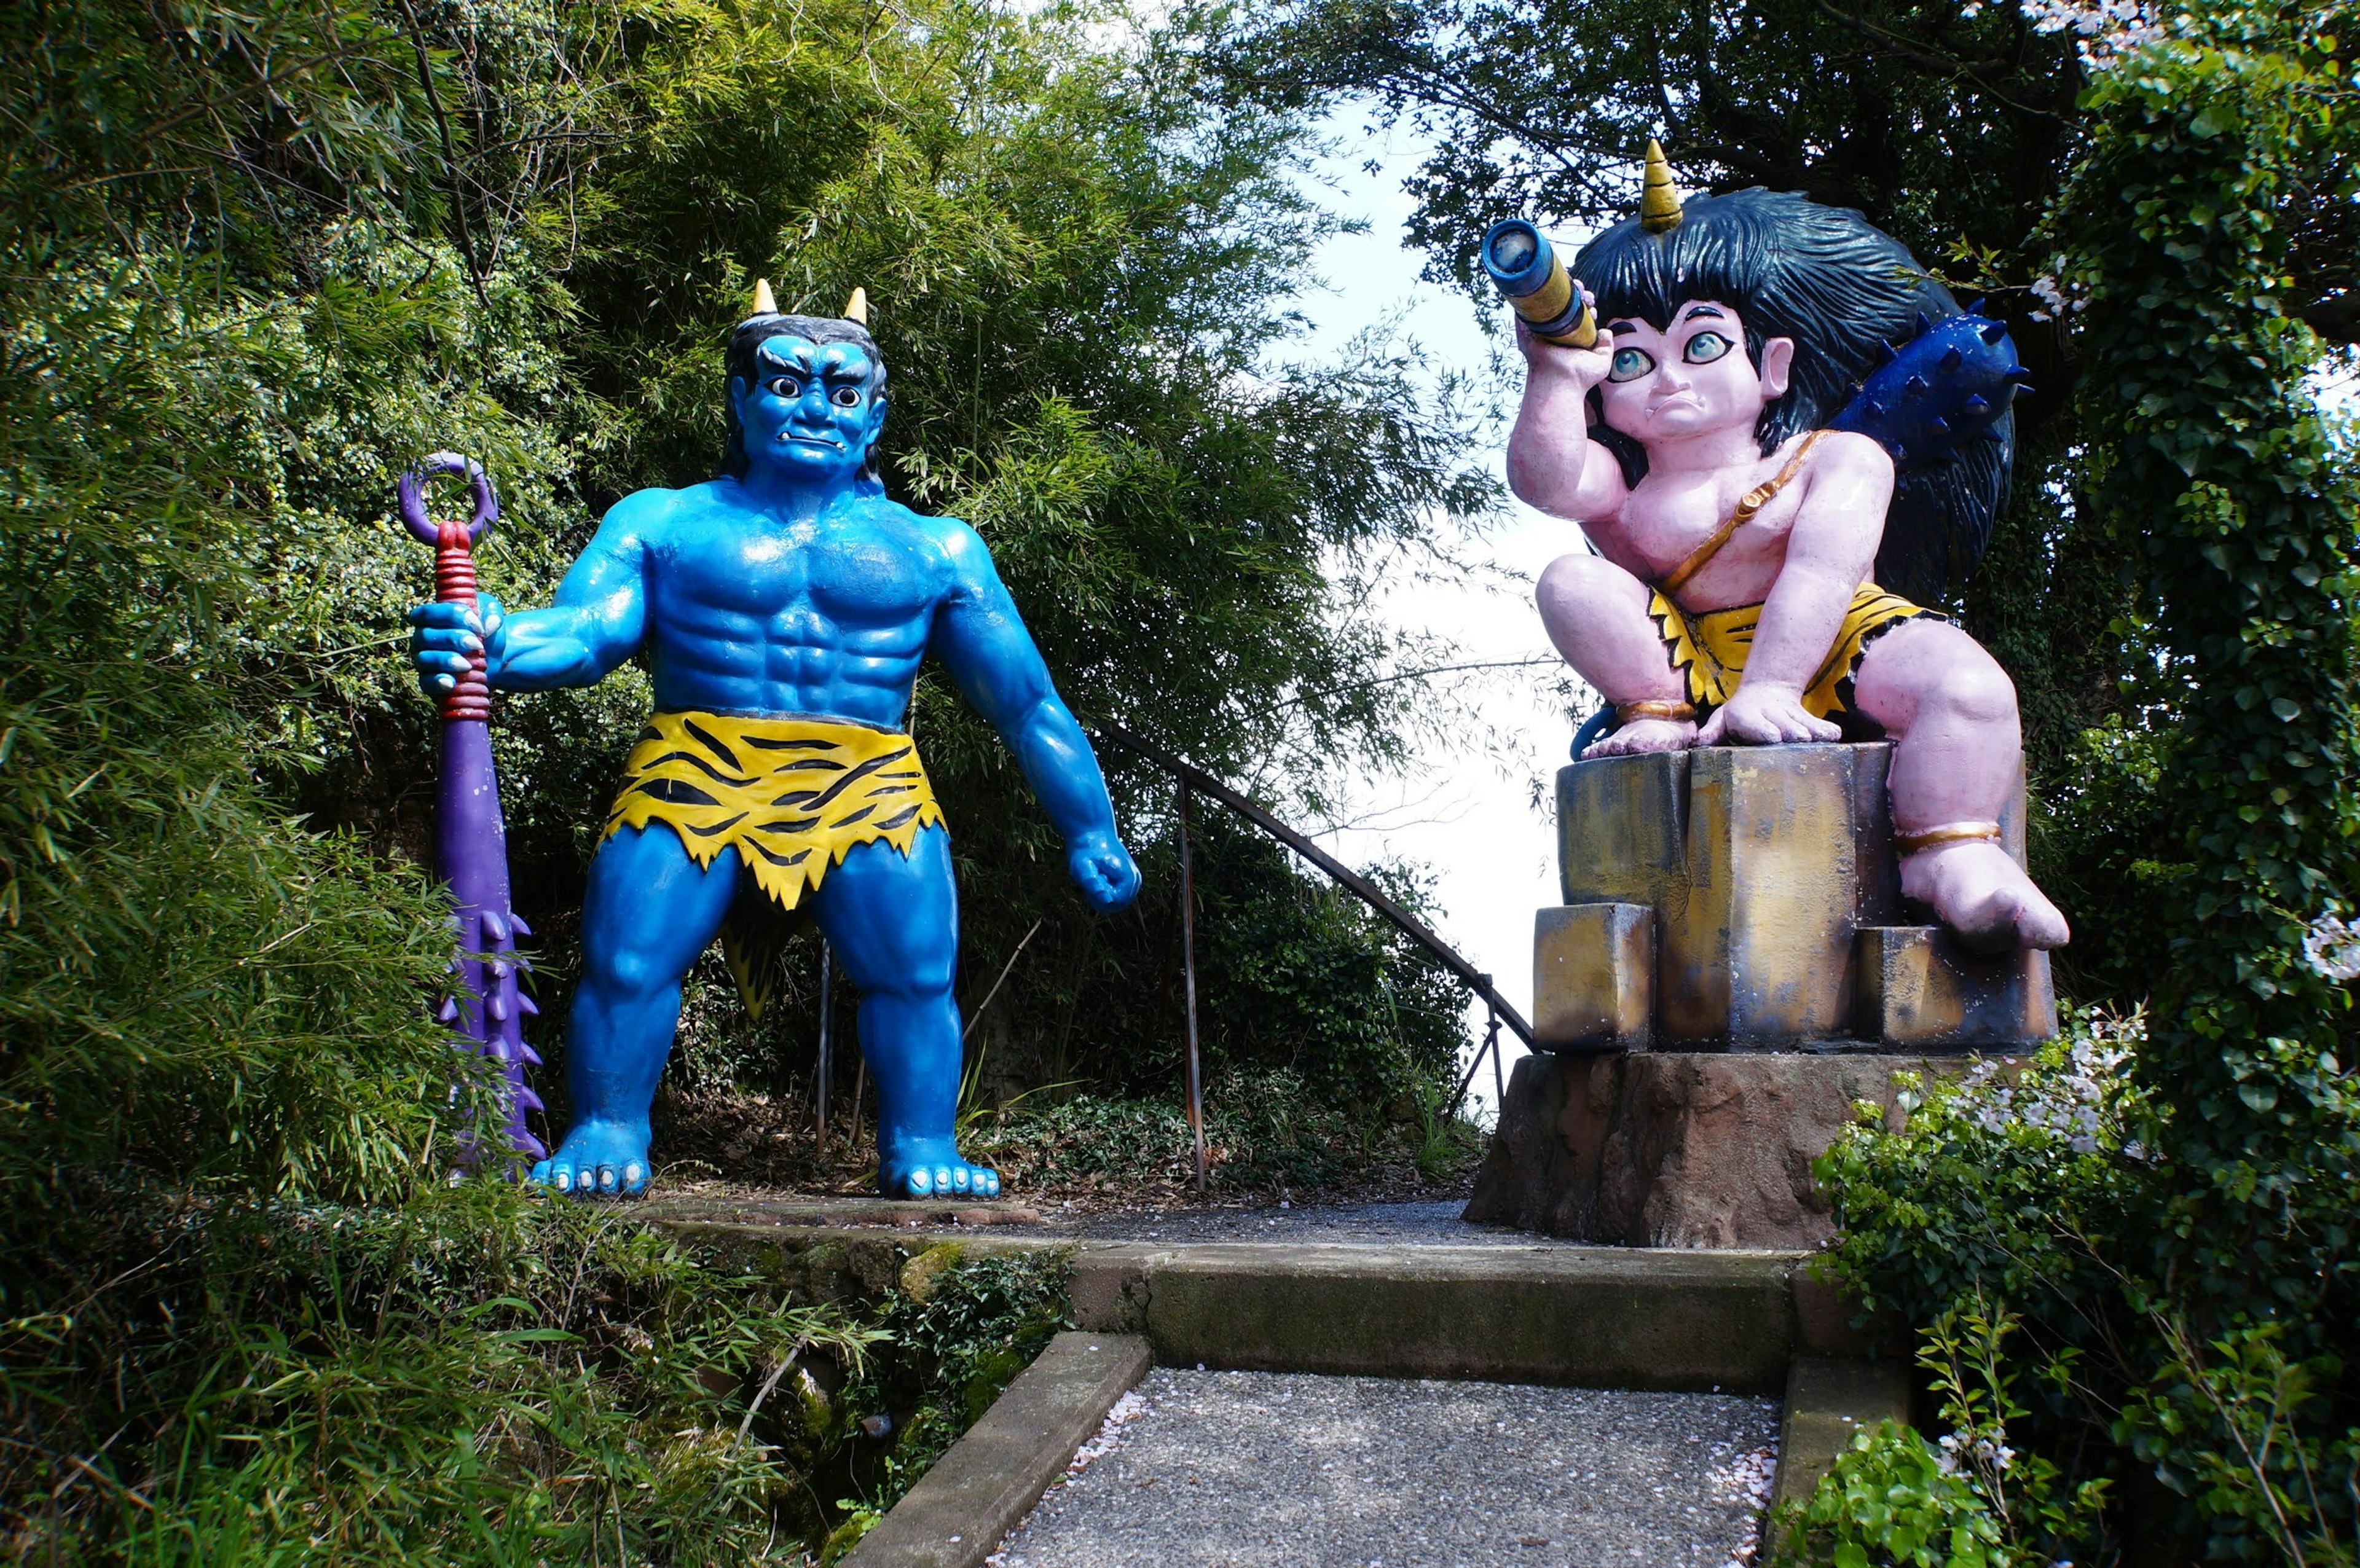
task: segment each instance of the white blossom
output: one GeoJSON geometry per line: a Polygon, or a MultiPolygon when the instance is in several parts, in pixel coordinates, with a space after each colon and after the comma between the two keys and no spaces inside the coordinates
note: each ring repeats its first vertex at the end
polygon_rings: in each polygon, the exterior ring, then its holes
{"type": "Polygon", "coordinates": [[[2321,913],[2308,927],[2303,942],[2304,957],[2311,967],[2322,976],[2340,982],[2360,977],[2360,935],[2332,911],[2321,913]]]}
{"type": "Polygon", "coordinates": [[[2049,1159],[2097,1153],[2111,1127],[2119,1140],[2114,1112],[2135,1042],[2144,1037],[2144,1018],[2136,1013],[2126,1019],[2100,1020],[2098,1030],[2069,1043],[2062,1062],[2045,1061],[2009,1075],[1999,1060],[1985,1058],[1973,1064],[1961,1082],[1959,1093],[1949,1102],[1949,1114],[1988,1135],[2029,1135],[2035,1147],[2029,1151],[2049,1159]]]}
{"type": "Polygon", "coordinates": [[[2166,36],[2167,30],[2158,10],[2142,0],[2021,0],[2021,9],[2037,33],[2072,35],[2083,62],[2094,71],[2111,68],[2122,56],[2166,36]]]}

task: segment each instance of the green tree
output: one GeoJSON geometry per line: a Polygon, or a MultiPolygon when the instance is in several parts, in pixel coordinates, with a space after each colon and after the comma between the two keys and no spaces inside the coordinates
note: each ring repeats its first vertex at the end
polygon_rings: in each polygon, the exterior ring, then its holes
{"type": "MultiPolygon", "coordinates": [[[[2099,511],[2089,505],[2079,348],[2049,299],[2059,266],[2057,238],[2042,227],[2088,134],[2080,34],[2060,6],[2005,0],[1950,0],[1924,6],[1872,0],[1746,0],[1733,6],[1620,0],[1612,4],[1298,0],[1226,15],[1214,64],[1234,93],[1272,104],[1331,106],[1416,129],[1433,147],[1407,185],[1417,201],[1408,235],[1429,251],[1428,276],[1466,289],[1494,324],[1502,319],[1474,263],[1475,245],[1491,221],[1519,215],[1580,228],[1623,217],[1636,206],[1636,149],[1659,134],[1679,176],[1715,192],[1760,184],[1858,209],[2006,322],[2036,385],[2018,403],[2018,453],[2011,505],[1955,608],[2017,681],[2035,800],[2035,870],[2075,921],[2076,942],[2059,955],[2060,978],[2078,995],[2134,1002],[2167,962],[2142,894],[2176,860],[2149,785],[2169,755],[2180,684],[2158,679],[2139,593],[2099,511]]],[[[2333,158],[2284,199],[2286,308],[2335,344],[2360,341],[2355,278],[2360,220],[2350,202],[2323,198],[2348,177],[2333,158]]]]}
{"type": "MultiPolygon", "coordinates": [[[[400,613],[426,585],[425,556],[388,523],[393,475],[444,445],[486,460],[506,506],[484,571],[512,601],[537,602],[615,494],[705,475],[717,448],[718,344],[759,273],[803,303],[869,286],[895,373],[894,485],[984,528],[1075,699],[1232,771],[1276,759],[1280,793],[1393,743],[1383,642],[1350,626],[1323,565],[1487,504],[1447,414],[1410,400],[1381,351],[1337,367],[1291,365],[1282,301],[1326,225],[1287,175],[1309,146],[1301,115],[1208,106],[1185,47],[1096,13],[688,4],[63,0],[0,15],[0,1530],[141,1519],[201,1562],[257,1529],[332,1553],[344,1525],[268,1524],[286,1479],[328,1474],[278,1393],[216,1421],[203,1388],[369,1389],[373,1356],[447,1432],[492,1419],[566,1420],[556,1352],[474,1349],[468,1323],[513,1329],[497,1268],[354,1323],[354,1260],[325,1202],[386,1203],[373,1279],[400,1279],[415,1247],[529,1253],[550,1236],[491,1193],[450,1211],[429,1200],[482,1093],[427,1013],[445,941],[423,861],[432,719],[402,668],[400,613]],[[321,1246],[277,1276],[253,1255],[300,1230],[321,1246]],[[285,1473],[235,1482],[250,1436],[285,1473]],[[219,1500],[202,1527],[173,1512],[201,1494],[219,1500]]],[[[1081,920],[997,745],[930,686],[917,716],[956,815],[976,956],[987,984],[1031,920],[1049,922],[1000,1007],[1027,1026],[1065,1018],[1077,1056],[1120,1074],[1131,1031],[1165,1029],[1173,926],[1081,920]]],[[[511,702],[497,719],[520,902],[533,915],[569,909],[645,684],[628,672],[597,691],[511,702]]],[[[566,1493],[511,1453],[472,1476],[440,1522],[376,1514],[388,1553],[510,1497],[577,1530],[648,1472],[623,1454],[604,1500],[566,1493]]],[[[642,1541],[712,1507],[731,1541],[778,1481],[732,1462],[643,1502],[642,1541]]],[[[598,1398],[617,1449],[683,1424],[674,1396],[627,1374],[598,1398]]],[[[1118,768],[1129,821],[1154,840],[1160,788],[1118,768]]],[[[543,1002],[559,1017],[568,934],[556,920],[543,1002]]],[[[341,1491],[397,1514],[428,1494],[341,1491]]],[[[626,1334],[592,1370],[628,1372],[626,1334]]]]}
{"type": "Polygon", "coordinates": [[[2102,1051],[2087,1038],[2010,1085],[1989,1077],[1917,1113],[1901,1137],[1862,1133],[1831,1155],[1824,1174],[1841,1189],[1845,1268],[1874,1296],[1921,1323],[1979,1290],[2004,1293],[2033,1332],[2051,1389],[2029,1435],[2087,1474],[2113,1473],[2131,1506],[2113,1524],[2153,1551],[2210,1561],[2347,1563],[2354,1557],[2360,1394],[2353,1380],[2356,1269],[2351,1229],[2360,1133],[2347,964],[2333,919],[2349,911],[2355,865],[2352,589],[2360,507],[2350,431],[2324,419],[2311,384],[2327,348],[2296,312],[2310,206],[2354,194],[2349,7],[2300,15],[2220,7],[2174,17],[2110,60],[2083,97],[2087,143],[2050,221],[2083,367],[2080,416],[2089,452],[2092,515],[2130,560],[2174,727],[2138,770],[2164,855],[2143,871],[2148,918],[2171,948],[2136,1051],[2102,1051]]]}
{"type": "Polygon", "coordinates": [[[2333,27],[2294,32],[2278,16],[2229,10],[2180,27],[2104,75],[2088,96],[2096,114],[2091,148],[2059,211],[2073,285],[2084,291],[2087,427],[2102,458],[2096,496],[2115,533],[2136,548],[2160,649],[2183,673],[2180,730],[2158,798],[2183,868],[2161,884],[2175,964],[2158,984],[2154,1035],[2139,1061],[2159,1106],[2155,1138],[2188,1178],[2158,1260],[2221,1313],[2295,1312],[2320,1331],[2350,1318],[2355,1270],[2348,1235],[2352,1162],[2360,1140],[2345,1063],[2353,1058],[2349,992],[2304,953],[2307,927],[2355,898],[2353,574],[2360,502],[2348,449],[2339,451],[2305,382],[2322,355],[2318,338],[2287,310],[2289,197],[2331,184],[2357,145],[2344,117],[2358,97],[2333,27]]]}

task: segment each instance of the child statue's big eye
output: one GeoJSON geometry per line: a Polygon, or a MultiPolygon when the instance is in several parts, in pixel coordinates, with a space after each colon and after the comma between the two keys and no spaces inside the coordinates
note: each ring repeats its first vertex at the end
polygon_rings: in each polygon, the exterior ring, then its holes
{"type": "Polygon", "coordinates": [[[1730,339],[1715,332],[1706,331],[1699,332],[1688,340],[1684,350],[1684,358],[1688,363],[1700,365],[1714,362],[1727,354],[1732,345],[1730,339]]]}
{"type": "Polygon", "coordinates": [[[849,408],[857,407],[860,401],[860,392],[856,387],[845,387],[837,389],[833,395],[832,400],[839,407],[849,408]]]}
{"type": "Polygon", "coordinates": [[[1644,351],[1633,347],[1616,349],[1612,358],[1608,378],[1610,382],[1622,383],[1637,379],[1655,369],[1655,360],[1644,351]]]}
{"type": "Polygon", "coordinates": [[[802,386],[790,376],[776,376],[765,383],[765,389],[775,397],[790,400],[799,398],[802,392],[802,386]]]}

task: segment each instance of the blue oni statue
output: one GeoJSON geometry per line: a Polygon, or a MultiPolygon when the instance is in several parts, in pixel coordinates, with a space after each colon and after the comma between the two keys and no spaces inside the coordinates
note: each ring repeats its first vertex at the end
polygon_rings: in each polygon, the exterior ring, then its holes
{"type": "Polygon", "coordinates": [[[547,608],[506,615],[495,600],[423,604],[411,611],[413,662],[430,696],[451,690],[479,654],[491,686],[519,692],[594,684],[635,654],[648,656],[658,706],[633,749],[587,878],[583,976],[573,1005],[565,1061],[574,1124],[531,1179],[569,1192],[628,1196],[648,1187],[650,1104],[675,1033],[685,971],[720,932],[749,1005],[758,1005],[784,912],[807,908],[860,992],[858,1040],[880,1092],[880,1185],[886,1195],[997,1194],[999,1175],[961,1160],[953,1138],[963,1030],[956,1000],[956,903],[946,828],[904,720],[922,659],[930,651],[1011,748],[1065,845],[1070,875],[1093,907],[1113,910],[1135,898],[1141,876],[1120,840],[1102,774],[976,531],[956,519],[922,516],[885,497],[876,467],[887,376],[858,292],[840,320],[778,313],[766,283],[727,347],[728,438],[721,477],[681,490],[643,489],[613,506],[547,608]]]}

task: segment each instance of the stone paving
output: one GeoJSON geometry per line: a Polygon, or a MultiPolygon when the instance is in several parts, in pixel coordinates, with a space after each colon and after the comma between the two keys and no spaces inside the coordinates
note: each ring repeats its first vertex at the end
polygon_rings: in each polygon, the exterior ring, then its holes
{"type": "Polygon", "coordinates": [[[1580,1390],[1492,1384],[1157,1369],[1121,1402],[1068,1473],[989,1560],[994,1568],[1718,1568],[1754,1561],[1761,1508],[1770,1488],[1779,1414],[1776,1400],[1735,1396],[1580,1390]]]}
{"type": "Polygon", "coordinates": [[[1028,1234],[1069,1235],[1086,1239],[1192,1243],[1229,1242],[1307,1242],[1383,1245],[1520,1246],[1573,1246],[1545,1235],[1466,1222],[1459,1217],[1466,1200],[1444,1202],[1118,1212],[1068,1218],[1053,1204],[1043,1208],[1041,1225],[1028,1228],[1028,1234]]]}

